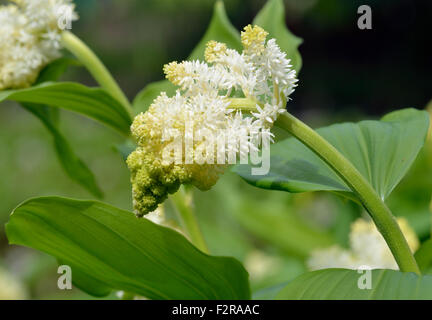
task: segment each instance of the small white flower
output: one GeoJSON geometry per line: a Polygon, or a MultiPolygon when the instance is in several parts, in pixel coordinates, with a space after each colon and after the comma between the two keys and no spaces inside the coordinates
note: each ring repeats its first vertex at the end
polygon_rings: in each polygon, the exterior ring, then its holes
{"type": "MultiPolygon", "coordinates": [[[[324,249],[320,249],[313,252],[307,262],[309,269],[314,270],[329,268],[342,268],[357,269],[363,266],[367,266],[372,269],[380,268],[385,269],[390,269],[399,270],[398,266],[391,253],[384,239],[377,229],[373,221],[367,221],[363,219],[358,219],[351,225],[350,240],[350,249],[344,249],[336,245],[332,247],[324,249]]],[[[412,252],[415,252],[419,246],[419,242],[415,233],[404,218],[398,218],[397,220],[402,232],[406,238],[412,252]]]]}

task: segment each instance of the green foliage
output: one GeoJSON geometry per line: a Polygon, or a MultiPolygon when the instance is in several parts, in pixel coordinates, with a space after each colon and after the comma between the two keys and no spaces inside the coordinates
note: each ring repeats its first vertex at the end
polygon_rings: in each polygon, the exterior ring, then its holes
{"type": "Polygon", "coordinates": [[[429,239],[431,235],[431,224],[432,224],[430,203],[431,205],[432,181],[432,140],[429,138],[426,143],[415,162],[408,172],[402,183],[395,189],[388,201],[390,208],[397,208],[395,214],[400,215],[405,217],[421,239],[429,239]]]}
{"type": "Polygon", "coordinates": [[[169,95],[174,95],[176,91],[176,87],[172,83],[167,80],[163,80],[151,83],[138,93],[133,102],[133,108],[136,114],[138,114],[142,112],[146,112],[152,103],[155,98],[160,95],[161,92],[165,92],[169,95]]]}
{"type": "Polygon", "coordinates": [[[265,29],[269,34],[269,38],[275,38],[282,51],[284,51],[290,59],[294,69],[298,72],[301,70],[302,60],[300,53],[298,51],[298,46],[303,42],[302,39],[295,36],[287,29],[285,21],[285,8],[282,0],[269,0],[263,8],[257,15],[252,24],[258,25],[265,29]]]}
{"type": "Polygon", "coordinates": [[[271,211],[256,201],[252,200],[248,203],[243,203],[243,209],[235,212],[236,217],[244,226],[258,237],[274,245],[288,254],[305,258],[309,255],[312,250],[331,246],[336,241],[327,233],[313,228],[309,226],[296,215],[292,212],[287,212],[283,210],[285,206],[279,202],[279,205],[275,204],[271,211]]]}
{"type": "Polygon", "coordinates": [[[110,289],[122,290],[139,294],[151,299],[250,299],[248,279],[247,273],[237,261],[231,258],[209,256],[199,251],[177,232],[155,224],[146,219],[138,219],[131,213],[96,201],[80,201],[55,197],[47,197],[29,200],[15,209],[6,227],[7,236],[11,244],[18,244],[28,246],[50,254],[71,267],[73,271],[73,282],[83,290],[95,295],[106,295],[110,289]]]}
{"type": "MultiPolygon", "coordinates": [[[[383,199],[387,198],[409,169],[423,145],[425,140],[429,124],[429,117],[426,112],[413,109],[405,109],[388,114],[379,121],[362,121],[357,124],[351,123],[338,124],[316,130],[347,158],[371,184],[383,199]]],[[[347,193],[351,192],[348,186],[316,155],[294,137],[275,144],[271,148],[271,161],[270,172],[264,176],[253,176],[249,165],[238,165],[233,169],[248,182],[260,188],[280,190],[291,192],[324,191],[331,191],[347,193]]]]}
{"type": "Polygon", "coordinates": [[[360,277],[366,276],[355,270],[339,269],[325,269],[317,271],[306,273],[297,278],[291,282],[277,295],[277,299],[283,300],[287,299],[300,300],[298,299],[313,300],[369,300],[373,299],[382,300],[394,300],[398,299],[405,300],[422,299],[427,300],[432,299],[432,276],[419,276],[413,273],[404,273],[392,270],[371,270],[371,289],[360,289],[358,285],[360,277]]]}
{"type": "Polygon", "coordinates": [[[206,46],[207,42],[214,40],[219,42],[226,43],[228,47],[234,49],[238,51],[242,51],[242,45],[240,39],[240,35],[238,31],[231,23],[228,18],[225,9],[224,5],[222,1],[216,1],[214,8],[214,12],[212,17],[208,28],[203,37],[198,44],[194,49],[188,59],[189,60],[204,60],[204,53],[206,46]]]}
{"type": "Polygon", "coordinates": [[[128,157],[137,147],[136,143],[131,139],[128,139],[123,142],[123,143],[115,145],[114,148],[114,150],[118,152],[121,156],[124,161],[126,161],[128,157]]]}
{"type": "Polygon", "coordinates": [[[28,103],[22,103],[22,107],[30,112],[40,119],[40,120],[51,134],[53,139],[55,150],[58,158],[64,170],[70,178],[81,185],[98,198],[102,198],[103,194],[96,181],[95,177],[88,167],[75,153],[69,143],[59,130],[57,122],[52,116],[52,110],[47,106],[28,103]]]}
{"type": "MultiPolygon", "coordinates": [[[[305,210],[311,212],[319,210],[322,215],[334,214],[338,217],[337,221],[341,220],[339,215],[347,217],[351,213],[345,208],[338,208],[337,212],[328,212],[327,210],[333,211],[333,207],[329,204],[323,202],[334,198],[322,200],[311,198],[316,203],[321,202],[321,207],[312,209],[311,201],[304,203],[295,202],[289,194],[257,189],[247,184],[231,172],[226,172],[211,190],[204,192],[196,191],[195,202],[197,212],[204,212],[200,217],[200,221],[208,221],[209,227],[204,229],[206,235],[214,233],[215,225],[224,224],[216,228],[220,231],[215,240],[231,248],[241,243],[241,239],[232,239],[235,235],[239,235],[239,231],[231,231],[228,219],[234,225],[238,224],[252,237],[263,246],[278,250],[282,254],[305,259],[313,249],[328,247],[336,243],[336,236],[323,228],[319,228],[303,214],[305,210]],[[331,207],[328,209],[324,207],[327,205],[331,207]],[[228,229],[230,236],[226,235],[228,229]],[[214,203],[219,204],[214,207],[214,203]],[[219,218],[223,222],[218,222],[219,218]]],[[[213,252],[218,249],[210,246],[213,252]]],[[[344,225],[346,233],[348,226],[344,225]]]]}
{"type": "Polygon", "coordinates": [[[243,186],[243,183],[234,179],[230,179],[226,182],[219,181],[218,184],[223,183],[223,186],[215,186],[220,188],[220,196],[223,201],[227,203],[231,213],[239,223],[257,238],[287,254],[303,258],[307,257],[312,250],[330,246],[335,243],[335,239],[327,232],[314,228],[306,223],[307,222],[294,212],[300,209],[289,202],[286,194],[260,190],[255,190],[251,187],[243,186]]]}
{"type": "MultiPolygon", "coordinates": [[[[63,168],[69,177],[76,182],[81,185],[98,198],[102,198],[103,194],[99,187],[93,174],[85,163],[77,156],[67,140],[62,134],[58,127],[59,109],[32,103],[23,103],[20,105],[38,118],[52,135],[55,149],[58,158],[63,168]]],[[[37,80],[37,84],[49,81],[55,81],[63,74],[70,65],[80,65],[76,60],[69,58],[61,58],[52,62],[41,71],[37,80]]]]}
{"type": "Polygon", "coordinates": [[[417,251],[415,255],[416,260],[422,273],[432,273],[432,239],[428,239],[430,240],[425,241],[417,251]]]}
{"type": "MultiPolygon", "coordinates": [[[[199,43],[194,49],[188,59],[193,60],[199,59],[203,61],[205,48],[208,41],[213,40],[226,43],[230,47],[239,50],[241,50],[240,34],[230,22],[225,11],[224,5],[222,1],[216,1],[214,8],[214,12],[209,26],[205,34],[199,43]]],[[[133,102],[133,107],[137,114],[138,113],[145,112],[154,100],[161,92],[165,92],[169,95],[173,95],[177,89],[172,83],[167,80],[163,80],[161,81],[155,82],[148,85],[141,91],[137,95],[133,102]]]]}
{"type": "Polygon", "coordinates": [[[11,100],[22,103],[33,103],[47,105],[72,111],[85,115],[115,129],[125,135],[129,135],[131,121],[131,117],[122,104],[115,99],[103,89],[97,88],[90,88],[77,83],[65,82],[47,82],[25,89],[0,91],[0,102],[7,100],[11,100]]]}
{"type": "Polygon", "coordinates": [[[57,81],[65,72],[70,66],[78,66],[82,65],[76,60],[71,58],[66,57],[62,57],[52,62],[42,69],[35,84],[39,84],[44,82],[53,81],[57,81]]]}
{"type": "MultiPolygon", "coordinates": [[[[14,210],[6,229],[9,242],[34,248],[57,258],[60,263],[72,266],[74,285],[95,296],[106,296],[114,290],[122,290],[152,299],[250,299],[248,273],[236,259],[210,256],[201,252],[179,233],[144,219],[137,219],[132,213],[96,201],[83,201],[54,197],[29,199],[14,210]]],[[[232,175],[205,195],[196,190],[197,206],[206,237],[214,240],[209,246],[213,252],[247,256],[253,251],[261,253],[264,260],[279,255],[277,261],[263,266],[271,266],[273,273],[267,272],[267,278],[256,278],[251,281],[256,298],[303,299],[432,299],[432,277],[387,270],[373,270],[372,275],[372,290],[359,290],[358,281],[361,276],[356,270],[330,269],[307,273],[286,284],[274,285],[289,280],[305,270],[304,261],[313,249],[344,241],[353,211],[345,208],[341,214],[352,213],[346,220],[340,219],[330,227],[326,217],[321,216],[324,227],[320,228],[301,216],[297,206],[289,202],[286,193],[256,191],[250,186],[236,184],[232,175]]],[[[76,154],[59,129],[59,109],[65,109],[90,117],[129,137],[131,116],[124,106],[105,90],[97,88],[89,88],[77,83],[48,82],[57,80],[69,65],[77,64],[74,59],[63,58],[53,62],[42,71],[34,87],[18,90],[0,91],[0,101],[11,100],[21,103],[24,108],[39,118],[52,136],[59,160],[68,175],[98,198],[103,196],[92,172],[76,154]]],[[[412,109],[406,109],[389,114],[380,121],[364,121],[357,124],[345,123],[322,128],[317,131],[350,160],[375,189],[382,199],[386,199],[408,171],[424,143],[430,119],[426,113],[412,109]]],[[[350,188],[316,155],[297,140],[291,138],[272,145],[270,173],[265,176],[251,176],[250,166],[237,166],[233,169],[250,184],[265,189],[293,192],[320,191],[331,191],[353,198],[350,188]]],[[[276,38],[278,44],[291,60],[295,70],[300,71],[302,61],[298,48],[302,41],[288,30],[285,23],[285,8],[282,0],[269,0],[253,21],[270,33],[268,38],[276,38]]],[[[206,44],[210,39],[224,42],[231,48],[241,50],[240,35],[228,18],[222,1],[216,1],[213,15],[206,33],[189,57],[190,60],[203,59],[206,44]]],[[[137,95],[133,103],[135,113],[145,112],[156,97],[164,90],[169,96],[175,93],[176,87],[166,80],[150,84],[137,95]]],[[[422,272],[427,273],[432,269],[432,243],[429,239],[415,255],[422,272]]],[[[134,143],[128,139],[116,147],[125,159],[134,148],[134,143]]],[[[277,141],[288,136],[285,132],[277,136],[277,141]]],[[[425,223],[422,219],[420,223],[425,230],[425,223]]]]}

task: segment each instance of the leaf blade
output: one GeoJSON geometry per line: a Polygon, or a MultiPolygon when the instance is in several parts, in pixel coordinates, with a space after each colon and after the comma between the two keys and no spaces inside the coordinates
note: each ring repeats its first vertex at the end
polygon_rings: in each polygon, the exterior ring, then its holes
{"type": "Polygon", "coordinates": [[[285,21],[285,8],[282,0],[269,0],[255,18],[253,24],[257,25],[263,28],[268,32],[270,38],[275,38],[282,51],[284,51],[290,59],[294,69],[298,72],[300,71],[302,64],[302,59],[298,49],[299,45],[304,41],[290,32],[286,26],[285,21]]]}
{"type": "Polygon", "coordinates": [[[417,251],[415,255],[416,260],[422,273],[426,273],[431,271],[432,267],[432,239],[428,239],[430,240],[425,241],[417,251]]]}
{"type": "Polygon", "coordinates": [[[232,25],[227,15],[223,1],[216,1],[214,8],[214,12],[209,25],[203,37],[198,44],[194,49],[187,60],[204,60],[204,54],[207,42],[213,40],[224,43],[230,48],[240,51],[242,50],[242,46],[240,38],[240,34],[236,28],[232,25]]]}
{"type": "MultiPolygon", "coordinates": [[[[67,140],[62,134],[58,125],[60,114],[58,108],[53,108],[46,105],[22,102],[20,105],[39,119],[51,135],[53,139],[54,148],[60,163],[67,175],[74,181],[81,185],[91,193],[98,198],[102,198],[103,194],[97,183],[93,174],[85,163],[77,156],[67,140]]],[[[62,57],[52,62],[42,69],[36,82],[36,85],[47,81],[56,81],[66,70],[70,65],[80,65],[77,60],[65,57],[62,57]]]]}
{"type": "Polygon", "coordinates": [[[129,135],[129,128],[132,121],[131,117],[122,104],[120,103],[104,90],[99,88],[90,88],[80,84],[71,82],[46,82],[26,89],[8,90],[0,92],[0,102],[7,100],[11,100],[22,103],[33,103],[47,105],[64,109],[82,114],[115,129],[125,135],[129,135]]]}
{"type": "MultiPolygon", "coordinates": [[[[213,40],[226,43],[228,47],[241,51],[242,47],[240,39],[240,34],[228,19],[223,2],[224,1],[216,1],[212,17],[209,25],[203,37],[194,49],[188,58],[188,60],[204,60],[204,54],[207,42],[213,40]]],[[[176,90],[176,86],[175,86],[167,80],[162,80],[149,84],[137,94],[133,102],[133,109],[138,113],[147,111],[148,108],[156,97],[162,92],[166,92],[169,97],[174,94],[176,90]]]]}
{"type": "Polygon", "coordinates": [[[133,109],[137,115],[142,112],[146,112],[152,103],[155,98],[160,95],[161,92],[166,92],[167,95],[170,96],[174,95],[176,91],[176,87],[172,83],[167,80],[160,80],[162,81],[153,82],[149,84],[140,91],[135,98],[133,102],[133,109]]]}
{"type": "Polygon", "coordinates": [[[81,185],[91,193],[98,198],[103,198],[103,193],[97,183],[95,176],[85,163],[77,156],[69,143],[59,130],[56,122],[52,118],[49,107],[27,103],[23,103],[20,105],[38,118],[52,135],[55,150],[61,165],[68,176],[74,181],[81,185]]]}
{"type": "Polygon", "coordinates": [[[248,299],[250,295],[246,272],[239,262],[231,258],[213,257],[204,254],[190,244],[185,238],[175,231],[155,224],[146,219],[137,219],[132,213],[95,201],[81,201],[56,197],[46,197],[28,200],[15,209],[6,227],[7,236],[11,243],[29,246],[52,255],[64,263],[68,264],[110,288],[132,292],[154,299],[248,299]]]}
{"type": "MultiPolygon", "coordinates": [[[[387,198],[406,173],[424,144],[429,124],[428,116],[426,112],[413,109],[403,109],[383,117],[381,121],[363,121],[356,124],[352,123],[337,124],[316,130],[349,160],[371,184],[383,199],[387,198]]],[[[261,188],[281,190],[290,192],[331,191],[342,193],[352,192],[349,188],[326,163],[301,143],[292,137],[276,144],[271,146],[270,172],[264,176],[252,176],[250,166],[246,165],[237,166],[232,169],[249,183],[261,188]]]]}
{"type": "Polygon", "coordinates": [[[371,271],[371,289],[360,289],[358,285],[359,280],[364,274],[360,274],[357,270],[339,269],[325,269],[317,271],[309,272],[302,275],[292,281],[282,290],[278,294],[276,299],[283,300],[297,300],[301,299],[312,300],[389,300],[397,299],[420,300],[428,300],[432,299],[432,276],[419,276],[413,273],[404,273],[393,270],[381,270],[377,269],[371,271]]]}

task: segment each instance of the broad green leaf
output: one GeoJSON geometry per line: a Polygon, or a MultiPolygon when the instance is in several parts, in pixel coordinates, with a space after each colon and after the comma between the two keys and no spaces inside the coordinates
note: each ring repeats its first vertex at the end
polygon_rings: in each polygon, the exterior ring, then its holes
{"type": "MultiPolygon", "coordinates": [[[[429,124],[429,117],[426,112],[413,109],[405,109],[388,114],[379,121],[363,121],[356,124],[352,123],[338,124],[316,130],[345,156],[371,184],[383,199],[387,198],[406,173],[424,144],[429,124]]],[[[290,138],[275,144],[271,148],[270,171],[266,176],[251,175],[251,167],[247,165],[237,165],[233,170],[251,184],[261,188],[280,190],[291,192],[324,191],[333,191],[343,193],[350,197],[350,189],[329,166],[316,155],[296,139],[290,138]]]]}
{"type": "MultiPolygon", "coordinates": [[[[72,58],[64,57],[55,60],[43,68],[40,72],[34,86],[38,85],[42,83],[47,82],[57,81],[62,76],[69,66],[79,66],[80,62],[72,58]]],[[[46,120],[57,123],[59,116],[59,109],[41,105],[40,106],[41,111],[39,116],[43,116],[46,120]]],[[[33,103],[33,109],[38,109],[37,105],[33,103]]]]}
{"type": "Polygon", "coordinates": [[[62,76],[69,66],[79,66],[80,62],[72,58],[64,57],[57,59],[52,62],[42,69],[35,84],[38,84],[49,81],[56,81],[62,76]]]}
{"type": "Polygon", "coordinates": [[[371,290],[362,286],[367,284],[365,272],[360,273],[356,270],[338,269],[325,269],[317,271],[306,273],[297,278],[291,282],[277,295],[277,299],[284,300],[370,300],[428,300],[432,299],[432,276],[419,276],[413,273],[404,273],[392,270],[371,270],[371,290]]]}
{"type": "Polygon", "coordinates": [[[429,272],[430,269],[432,269],[432,239],[428,239],[430,240],[425,241],[417,251],[415,254],[415,257],[421,271],[423,273],[429,272]]]}
{"type": "MultiPolygon", "coordinates": [[[[103,197],[102,192],[98,186],[95,178],[93,174],[83,161],[78,157],[66,139],[61,133],[58,127],[59,109],[43,105],[28,103],[21,103],[22,107],[30,112],[38,118],[52,135],[57,156],[63,168],[69,177],[81,185],[94,195],[99,198],[103,197]]],[[[68,58],[61,58],[56,60],[44,68],[40,73],[36,83],[38,84],[47,81],[55,81],[64,73],[68,66],[73,65],[79,65],[76,60],[68,58]]]]}
{"type": "Polygon", "coordinates": [[[99,88],[90,88],[77,83],[65,82],[47,82],[25,89],[0,91],[0,102],[7,100],[11,100],[22,103],[31,103],[47,105],[73,111],[85,115],[117,130],[126,135],[129,135],[131,121],[131,117],[121,103],[120,103],[104,90],[99,88]]]}
{"type": "Polygon", "coordinates": [[[135,98],[133,102],[133,108],[137,115],[142,112],[146,112],[152,103],[155,98],[160,95],[161,92],[166,92],[168,96],[174,95],[176,91],[176,87],[172,83],[167,80],[163,80],[155,82],[149,84],[142,90],[138,94],[135,98]]]}
{"type": "Polygon", "coordinates": [[[286,283],[276,285],[266,288],[257,291],[253,293],[252,299],[255,300],[275,300],[275,298],[280,291],[287,285],[287,281],[286,283]]]}
{"type": "Polygon", "coordinates": [[[123,142],[123,143],[115,145],[114,147],[115,151],[117,151],[125,161],[126,161],[130,153],[131,153],[135,150],[137,146],[135,142],[130,139],[128,139],[123,142]]]}
{"type": "Polygon", "coordinates": [[[291,63],[296,71],[299,72],[302,64],[301,56],[298,50],[298,46],[302,43],[302,39],[295,36],[287,29],[285,21],[285,8],[282,0],[268,0],[266,4],[253,21],[253,24],[260,26],[269,32],[269,38],[275,38],[280,47],[287,55],[287,57],[291,59],[291,63]]]}
{"type": "MultiPolygon", "coordinates": [[[[226,43],[228,47],[238,50],[241,50],[242,47],[240,39],[240,34],[230,22],[225,11],[224,5],[222,1],[216,1],[214,8],[214,12],[208,28],[200,42],[194,49],[188,59],[189,60],[203,60],[205,48],[208,41],[213,40],[226,43]]],[[[169,96],[174,94],[177,88],[167,80],[162,80],[148,85],[140,92],[138,94],[134,100],[133,107],[136,113],[145,112],[156,97],[164,90],[169,96]]]]}
{"type": "Polygon", "coordinates": [[[72,272],[72,280],[74,285],[78,288],[82,288],[88,294],[95,297],[106,297],[113,293],[113,289],[105,283],[96,279],[90,275],[82,271],[80,268],[76,267],[72,264],[68,263],[64,261],[59,261],[58,264],[61,265],[70,265],[72,272]]]}
{"type": "MultiPolygon", "coordinates": [[[[55,60],[43,68],[40,72],[34,86],[38,85],[45,82],[57,81],[61,76],[66,71],[68,67],[73,65],[77,66],[80,64],[77,60],[70,58],[64,57],[55,60]]],[[[33,104],[33,109],[40,109],[39,114],[47,120],[52,122],[57,123],[59,119],[59,108],[52,108],[47,106],[41,105],[37,108],[37,104],[33,104]]]]}
{"type": "Polygon", "coordinates": [[[214,8],[214,12],[208,28],[203,37],[195,48],[192,52],[188,59],[189,60],[197,60],[195,59],[204,60],[204,54],[207,42],[213,40],[220,42],[226,43],[228,47],[236,50],[241,51],[242,49],[242,45],[240,39],[240,35],[237,29],[232,25],[227,16],[224,5],[222,1],[216,1],[214,8]]]}
{"type": "Polygon", "coordinates": [[[55,149],[59,160],[63,168],[70,178],[81,185],[98,198],[102,198],[103,194],[97,183],[93,174],[87,166],[75,153],[71,146],[58,129],[56,122],[52,118],[49,107],[27,103],[23,103],[22,107],[30,112],[40,119],[43,124],[52,135],[55,149]]]}
{"type": "Polygon", "coordinates": [[[247,273],[237,260],[230,258],[209,256],[199,251],[177,232],[158,225],[146,219],[137,219],[133,213],[116,208],[104,203],[93,201],[81,201],[56,197],[44,197],[27,201],[14,210],[5,228],[10,243],[31,247],[47,253],[55,257],[64,264],[72,267],[72,278],[75,284],[85,291],[95,294],[107,293],[107,288],[135,293],[151,299],[250,299],[250,293],[247,273]]]}

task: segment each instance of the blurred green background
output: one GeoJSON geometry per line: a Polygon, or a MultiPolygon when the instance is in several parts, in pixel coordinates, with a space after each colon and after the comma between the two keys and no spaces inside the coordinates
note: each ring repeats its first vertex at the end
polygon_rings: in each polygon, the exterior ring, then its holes
{"type": "MultiPolygon", "coordinates": [[[[432,5],[430,1],[380,0],[370,1],[320,0],[285,0],[287,25],[293,33],[305,40],[300,49],[303,59],[299,85],[288,106],[293,112],[315,127],[335,122],[378,117],[389,111],[407,107],[424,108],[432,97],[432,58],[427,48],[432,22],[432,5]],[[370,4],[373,14],[373,30],[362,31],[357,28],[357,8],[362,4],[370,4]]],[[[251,275],[253,289],[258,290],[257,297],[265,297],[268,290],[258,291],[290,280],[305,271],[304,260],[312,249],[337,243],[347,245],[349,223],[364,212],[355,204],[321,193],[296,195],[280,192],[255,189],[228,172],[210,192],[195,192],[195,203],[203,230],[213,254],[234,256],[243,261],[251,275]]],[[[114,75],[131,100],[147,83],[162,79],[162,66],[167,62],[186,58],[204,33],[211,17],[214,0],[76,0],[81,19],[73,24],[73,31],[95,50],[114,75]]],[[[4,225],[13,208],[30,196],[59,195],[77,198],[92,198],[89,194],[65,175],[56,158],[50,135],[35,117],[14,103],[2,103],[0,109],[0,225],[4,225]]],[[[126,209],[132,209],[128,169],[113,146],[123,141],[116,133],[78,115],[62,112],[62,130],[80,156],[94,172],[105,194],[104,201],[126,209]]],[[[29,298],[89,298],[78,290],[64,291],[57,289],[57,264],[53,258],[25,248],[8,246],[3,226],[0,231],[0,273],[14,275],[20,287],[19,295],[29,298]]],[[[429,211],[432,189],[432,146],[423,151],[414,167],[388,201],[396,214],[406,216],[422,240],[429,238],[431,215],[429,211]]],[[[233,24],[239,29],[249,24],[266,0],[225,0],[226,10],[233,24]]],[[[85,70],[74,67],[63,78],[91,85],[95,84],[85,70]]]]}

